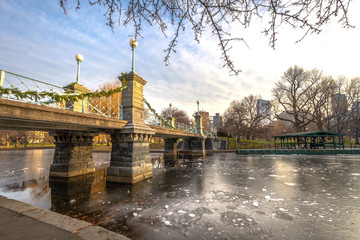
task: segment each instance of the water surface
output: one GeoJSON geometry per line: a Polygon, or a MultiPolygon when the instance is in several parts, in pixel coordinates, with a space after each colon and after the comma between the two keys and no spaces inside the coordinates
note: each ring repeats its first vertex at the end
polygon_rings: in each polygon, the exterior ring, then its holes
{"type": "Polygon", "coordinates": [[[48,175],[54,149],[19,151],[0,152],[0,194],[9,197],[93,223],[135,239],[360,239],[360,157],[356,155],[323,156],[295,155],[242,156],[230,153],[216,154],[202,158],[190,160],[180,160],[173,166],[164,166],[155,161],[154,177],[134,185],[106,183],[106,168],[109,163],[110,153],[93,153],[97,170],[94,174],[71,179],[67,181],[49,180],[48,175]]]}

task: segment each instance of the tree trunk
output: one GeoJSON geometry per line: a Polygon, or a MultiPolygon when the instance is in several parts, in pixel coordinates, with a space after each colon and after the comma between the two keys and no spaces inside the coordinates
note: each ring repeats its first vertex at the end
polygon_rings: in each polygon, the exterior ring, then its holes
{"type": "Polygon", "coordinates": [[[6,134],[6,147],[8,148],[10,145],[9,138],[9,134],[6,134]]]}

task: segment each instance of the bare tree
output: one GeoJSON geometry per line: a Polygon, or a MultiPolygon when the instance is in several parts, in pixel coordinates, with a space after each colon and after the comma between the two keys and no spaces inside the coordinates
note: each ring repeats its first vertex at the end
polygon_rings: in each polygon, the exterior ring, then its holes
{"type": "Polygon", "coordinates": [[[272,89],[272,93],[274,97],[274,101],[277,107],[275,111],[275,117],[283,121],[291,122],[294,126],[296,132],[303,131],[306,125],[310,124],[310,116],[311,108],[309,103],[311,98],[308,98],[308,92],[311,87],[316,83],[316,78],[312,79],[309,77],[309,73],[305,71],[302,67],[294,66],[285,71],[280,81],[277,82],[275,88],[272,89]]]}
{"type": "Polygon", "coordinates": [[[309,76],[314,83],[311,88],[306,91],[306,96],[309,100],[310,109],[309,113],[310,117],[309,119],[316,125],[318,130],[321,131],[325,130],[327,120],[329,119],[330,115],[329,109],[331,98],[335,92],[336,88],[336,83],[334,79],[330,76],[323,76],[322,72],[316,69],[309,72],[309,76]]]}
{"type": "Polygon", "coordinates": [[[26,138],[26,132],[22,130],[9,130],[10,141],[13,143],[15,148],[19,145],[21,141],[25,141],[25,148],[27,143],[26,138]]]}
{"type": "Polygon", "coordinates": [[[7,148],[8,147],[9,147],[11,142],[10,135],[11,135],[11,131],[9,130],[0,130],[0,134],[1,144],[5,144],[7,148]]]}
{"type": "MultiPolygon", "coordinates": [[[[99,113],[109,116],[109,115],[113,117],[119,117],[121,113],[120,107],[121,103],[121,92],[117,92],[108,97],[94,98],[89,99],[89,103],[94,106],[98,110],[91,109],[91,111],[98,111],[97,113],[101,112],[99,113]]],[[[114,80],[106,82],[99,86],[99,90],[102,91],[108,91],[112,89],[115,89],[122,86],[122,85],[121,81],[117,80],[114,80]]]]}
{"type": "MultiPolygon", "coordinates": [[[[175,29],[169,43],[168,48],[164,50],[166,54],[164,61],[167,65],[169,62],[170,54],[175,51],[180,34],[188,29],[192,30],[196,42],[199,43],[203,33],[208,29],[217,40],[224,62],[224,66],[227,66],[231,73],[237,74],[240,72],[235,67],[229,54],[234,42],[239,41],[246,43],[242,36],[233,36],[230,25],[234,23],[238,24],[245,28],[249,27],[251,22],[257,19],[263,19],[264,27],[263,33],[269,37],[269,44],[273,49],[276,43],[278,27],[283,23],[302,30],[302,34],[298,41],[301,41],[308,33],[320,33],[324,25],[335,17],[344,27],[352,27],[349,23],[348,14],[348,10],[351,0],[338,0],[334,1],[314,0],[309,1],[299,0],[290,1],[268,0],[217,1],[209,0],[179,0],[175,1],[153,0],[130,1],[112,0],[89,0],[89,5],[99,5],[104,7],[105,11],[104,15],[107,19],[107,24],[113,29],[116,19],[125,26],[129,25],[133,25],[135,29],[135,37],[139,36],[144,25],[154,25],[158,27],[165,37],[167,37],[168,25],[172,25],[175,29]]],[[[67,0],[60,0],[59,3],[66,14],[67,11],[67,0]]],[[[80,4],[81,0],[78,0],[76,9],[80,9],[80,4]]]]}
{"type": "Polygon", "coordinates": [[[225,121],[225,125],[231,133],[241,136],[245,136],[246,139],[251,139],[260,134],[264,132],[269,125],[270,121],[270,111],[263,111],[263,109],[259,109],[258,100],[261,99],[261,96],[250,95],[245,97],[240,101],[236,101],[236,100],[231,103],[229,108],[225,111],[224,115],[225,121]],[[263,121],[267,119],[269,121],[263,121]]]}
{"type": "MultiPolygon", "coordinates": [[[[185,111],[180,109],[176,107],[172,107],[171,110],[171,114],[174,119],[175,117],[175,121],[179,123],[188,124],[190,124],[190,119],[188,115],[185,111]]],[[[160,115],[162,118],[166,119],[170,117],[170,107],[168,107],[163,109],[160,115]]]]}
{"type": "Polygon", "coordinates": [[[349,114],[351,114],[351,118],[348,126],[350,131],[349,132],[350,136],[351,136],[353,132],[354,135],[356,144],[359,144],[360,130],[360,123],[359,125],[360,119],[360,78],[354,78],[350,80],[350,81],[348,89],[348,95],[350,96],[352,103],[349,110],[349,114]]]}
{"type": "Polygon", "coordinates": [[[232,101],[229,107],[225,111],[223,115],[225,129],[232,134],[237,135],[242,135],[243,124],[244,114],[244,107],[239,100],[236,100],[232,101]]]}
{"type": "Polygon", "coordinates": [[[336,82],[336,89],[335,93],[331,97],[331,106],[330,110],[331,114],[328,118],[327,123],[329,130],[334,131],[339,133],[343,132],[348,128],[353,116],[353,110],[352,106],[358,94],[356,88],[359,87],[355,79],[349,82],[346,77],[340,76],[336,82]]]}

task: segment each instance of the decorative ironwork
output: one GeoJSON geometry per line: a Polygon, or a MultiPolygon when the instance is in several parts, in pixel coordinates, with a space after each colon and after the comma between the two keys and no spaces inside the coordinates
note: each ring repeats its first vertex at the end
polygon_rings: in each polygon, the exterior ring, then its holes
{"type": "Polygon", "coordinates": [[[75,102],[81,106],[80,112],[100,115],[106,117],[122,119],[122,110],[120,94],[117,94],[117,98],[113,99],[112,94],[120,92],[126,87],[126,82],[124,82],[124,86],[107,92],[103,91],[102,92],[84,93],[74,93],[74,92],[59,86],[10,72],[2,70],[0,70],[0,98],[40,105],[74,111],[78,111],[80,110],[75,108],[75,102]]]}
{"type": "Polygon", "coordinates": [[[143,98],[144,103],[146,104],[150,111],[147,113],[146,114],[145,121],[147,124],[157,126],[164,127],[176,130],[179,130],[191,132],[195,133],[195,129],[197,124],[194,124],[193,126],[182,123],[176,122],[176,120],[174,126],[171,126],[171,120],[167,120],[163,118],[157,113],[155,109],[154,110],[145,98],[143,98]]]}

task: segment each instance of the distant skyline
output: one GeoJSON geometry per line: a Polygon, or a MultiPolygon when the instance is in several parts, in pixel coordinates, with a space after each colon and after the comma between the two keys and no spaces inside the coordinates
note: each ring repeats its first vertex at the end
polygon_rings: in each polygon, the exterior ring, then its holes
{"type": "MultiPolygon", "coordinates": [[[[147,81],[144,90],[144,96],[159,113],[170,104],[184,110],[190,115],[197,110],[196,101],[200,100],[200,108],[211,115],[222,114],[232,101],[251,94],[259,94],[266,100],[271,100],[271,89],[289,67],[298,65],[307,70],[317,68],[323,71],[325,75],[353,77],[360,76],[359,58],[360,54],[360,16],[356,13],[360,6],[360,1],[353,1],[349,13],[350,23],[356,27],[352,29],[344,29],[335,21],[326,25],[322,33],[309,35],[299,43],[295,43],[302,35],[302,31],[283,26],[278,29],[279,34],[275,51],[268,46],[268,38],[261,33],[263,27],[260,21],[254,21],[247,30],[234,25],[231,31],[245,39],[250,48],[240,42],[232,49],[231,54],[236,67],[243,71],[237,76],[229,76],[228,70],[222,68],[223,62],[220,58],[220,52],[215,39],[205,32],[199,45],[195,42],[190,29],[181,35],[176,50],[171,56],[169,66],[164,65],[163,60],[165,55],[163,51],[169,42],[156,27],[146,26],[141,34],[144,38],[138,38],[139,45],[136,50],[136,72],[147,81]]],[[[129,72],[131,68],[131,50],[129,43],[133,30],[130,26],[126,28],[122,26],[116,25],[113,33],[106,23],[106,19],[103,15],[104,9],[98,6],[90,7],[86,1],[82,2],[81,9],[76,11],[69,1],[68,15],[64,14],[57,1],[18,0],[10,1],[0,0],[0,8],[2,12],[0,16],[0,69],[16,73],[58,85],[64,86],[76,80],[76,62],[74,57],[78,52],[84,56],[84,61],[81,66],[81,83],[94,91],[100,84],[117,78],[121,72],[129,72]]]]}

